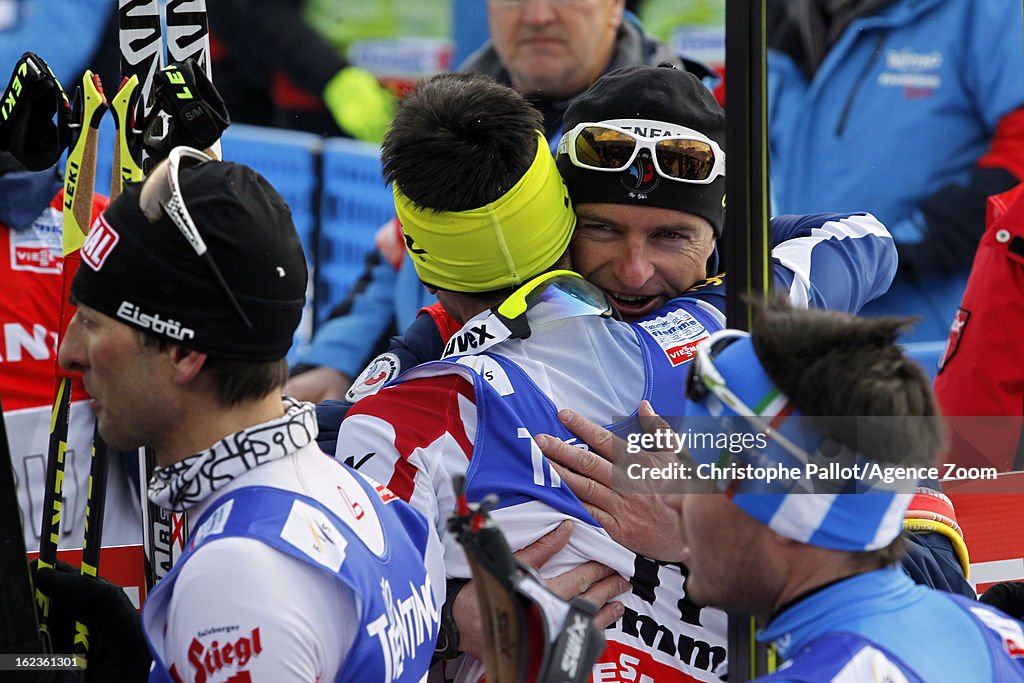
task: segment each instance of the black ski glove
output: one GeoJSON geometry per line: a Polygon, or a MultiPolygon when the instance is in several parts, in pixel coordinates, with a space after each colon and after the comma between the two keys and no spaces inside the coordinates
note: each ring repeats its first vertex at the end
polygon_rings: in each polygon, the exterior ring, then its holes
{"type": "Polygon", "coordinates": [[[129,683],[146,681],[152,659],[144,637],[139,614],[121,587],[101,578],[81,574],[79,568],[59,560],[55,568],[40,567],[36,574],[36,587],[50,598],[49,629],[53,651],[62,654],[72,653],[76,619],[88,627],[88,662],[85,679],[87,683],[118,680],[129,683]]]}
{"type": "Polygon", "coordinates": [[[144,144],[154,160],[166,159],[172,148],[183,145],[203,150],[214,144],[230,124],[229,115],[223,100],[211,81],[193,59],[189,58],[183,62],[173,63],[157,72],[154,78],[153,97],[154,106],[145,122],[144,144]],[[163,130],[166,119],[167,131],[163,130]]]}
{"type": "Polygon", "coordinates": [[[15,66],[13,74],[0,102],[0,149],[9,150],[29,171],[41,171],[55,165],[70,142],[71,107],[65,92],[45,61],[31,52],[25,52],[15,66]]]}

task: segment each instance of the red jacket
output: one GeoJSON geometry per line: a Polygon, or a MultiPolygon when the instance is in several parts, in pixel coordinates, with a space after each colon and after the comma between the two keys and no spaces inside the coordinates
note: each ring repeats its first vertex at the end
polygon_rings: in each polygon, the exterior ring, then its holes
{"type": "Polygon", "coordinates": [[[947,460],[966,466],[996,466],[1000,471],[1019,470],[1024,466],[1024,445],[1021,441],[1024,406],[1024,359],[1022,355],[1024,332],[1024,187],[1023,183],[1008,192],[988,198],[986,229],[978,247],[965,293],[953,321],[945,350],[940,360],[935,389],[943,414],[949,417],[951,445],[947,460]]]}

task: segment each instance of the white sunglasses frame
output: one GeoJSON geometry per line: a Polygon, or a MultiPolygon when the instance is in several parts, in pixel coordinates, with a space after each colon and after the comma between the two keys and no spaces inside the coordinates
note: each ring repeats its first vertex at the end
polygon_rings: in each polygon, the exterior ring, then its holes
{"type": "Polygon", "coordinates": [[[587,170],[602,172],[621,172],[626,170],[635,160],[641,149],[649,149],[654,166],[660,176],[672,181],[690,184],[704,185],[712,183],[719,177],[726,177],[726,154],[717,143],[698,131],[685,127],[677,126],[680,133],[653,138],[641,135],[627,129],[606,122],[581,122],[562,135],[557,148],[557,155],[565,154],[575,166],[587,170]],[[708,178],[701,180],[684,179],[669,175],[661,169],[655,148],[656,143],[664,140],[689,140],[708,144],[713,152],[715,161],[708,178]],[[616,168],[602,168],[585,164],[578,159],[575,141],[582,130],[593,127],[603,128],[625,134],[635,139],[637,143],[629,159],[623,166],[616,168]]]}

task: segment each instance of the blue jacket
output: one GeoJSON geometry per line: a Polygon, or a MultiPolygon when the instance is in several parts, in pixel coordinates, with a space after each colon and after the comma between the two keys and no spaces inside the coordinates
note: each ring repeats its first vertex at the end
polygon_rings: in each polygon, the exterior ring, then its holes
{"type": "MultiPolygon", "coordinates": [[[[423,560],[430,532],[424,517],[405,504],[386,503],[370,482],[358,476],[353,479],[366,494],[381,534],[383,551],[373,549],[350,522],[341,519],[332,510],[313,498],[291,491],[263,486],[243,487],[223,496],[197,520],[190,544],[168,574],[152,589],[144,607],[147,622],[165,623],[179,574],[196,550],[205,543],[231,537],[252,538],[334,577],[357,596],[358,612],[354,639],[335,681],[376,680],[413,683],[424,678],[433,653],[441,607],[433,603],[429,575],[423,560]],[[320,542],[328,549],[321,551],[320,542]]],[[[182,678],[169,670],[149,631],[145,634],[155,661],[148,680],[152,683],[171,683],[182,678]]],[[[241,672],[230,680],[244,680],[241,672]]]]}
{"type": "Polygon", "coordinates": [[[796,683],[824,681],[904,680],[934,683],[971,681],[977,683],[1006,683],[1024,681],[1024,631],[1021,623],[987,606],[916,585],[898,569],[889,568],[858,575],[821,589],[785,609],[757,636],[760,641],[773,641],[785,664],[774,674],[759,680],[775,683],[796,683]]]}
{"type": "Polygon", "coordinates": [[[889,295],[864,311],[920,312],[939,321],[921,327],[916,339],[944,338],[962,291],[984,220],[984,196],[1010,188],[1017,180],[1002,169],[975,170],[975,163],[988,149],[999,120],[1024,105],[1024,46],[1021,39],[1022,5],[1002,0],[895,0],[876,13],[856,19],[837,41],[809,81],[799,48],[781,27],[774,30],[768,57],[770,156],[774,213],[869,210],[891,230],[900,252],[901,274],[889,295]],[[891,302],[911,297],[901,308],[891,302]]]}
{"type": "Polygon", "coordinates": [[[406,255],[397,272],[387,260],[374,253],[368,257],[365,271],[344,301],[331,312],[331,317],[317,329],[309,348],[296,356],[295,371],[321,366],[332,367],[354,379],[373,356],[383,347],[391,334],[407,329],[415,320],[419,309],[437,302],[421,283],[410,258],[406,255]]]}

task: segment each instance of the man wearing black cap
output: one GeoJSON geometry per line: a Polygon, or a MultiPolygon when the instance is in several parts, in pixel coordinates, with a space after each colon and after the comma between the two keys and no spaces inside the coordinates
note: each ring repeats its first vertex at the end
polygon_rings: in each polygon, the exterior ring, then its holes
{"type": "MultiPolygon", "coordinates": [[[[700,81],[674,68],[640,66],[621,69],[605,75],[572,103],[564,116],[565,130],[556,158],[579,220],[572,245],[574,267],[611,297],[624,320],[635,320],[654,315],[659,308],[684,292],[724,313],[724,294],[715,245],[723,230],[725,207],[725,113],[700,81]]],[[[775,217],[770,223],[774,287],[798,305],[855,311],[886,291],[897,263],[890,235],[872,215],[862,212],[775,217]]]]}
{"type": "MultiPolygon", "coordinates": [[[[680,324],[681,312],[665,312],[664,302],[680,295],[700,301],[723,325],[725,275],[716,276],[718,265],[714,247],[724,222],[724,178],[714,176],[714,167],[707,166],[707,184],[697,172],[689,183],[671,179],[676,174],[665,135],[682,135],[682,145],[724,144],[724,112],[702,86],[687,75],[669,68],[635,67],[607,74],[571,105],[565,116],[568,132],[559,148],[558,164],[579,218],[571,249],[575,268],[610,296],[625,319],[639,319],[639,325],[652,330],[680,324]],[[654,155],[639,146],[628,167],[614,145],[627,143],[638,135],[657,139],[654,155]],[[621,172],[607,172],[609,167],[626,166],[621,172]]],[[[895,269],[895,248],[891,236],[869,213],[773,217],[771,227],[774,290],[796,305],[856,312],[886,291],[895,269]],[[884,279],[864,277],[878,266],[886,271],[884,279]]],[[[916,530],[906,568],[916,581],[966,595],[973,591],[965,581],[967,554],[962,541],[951,544],[943,535],[959,539],[958,532],[944,523],[937,533],[916,524],[916,515],[910,515],[906,527],[916,530]]],[[[632,526],[621,510],[614,516],[624,529],[632,526]]],[[[948,518],[956,518],[950,504],[948,518]]]]}
{"type": "MultiPolygon", "coordinates": [[[[147,597],[142,617],[158,680],[255,679],[281,681],[337,680],[370,675],[386,680],[419,681],[430,662],[441,595],[440,552],[423,519],[382,487],[375,486],[329,458],[316,448],[313,406],[280,396],[286,375],[285,356],[301,314],[307,277],[305,259],[286,203],[264,179],[246,166],[210,160],[196,150],[178,147],[141,185],[130,185],[94,225],[82,249],[82,265],[71,286],[78,307],[59,350],[62,366],[82,373],[103,436],[113,448],[153,447],[159,466],[149,484],[149,499],[169,510],[188,511],[195,525],[188,549],[147,597]]],[[[85,592],[66,574],[42,569],[38,585],[71,609],[85,592]]],[[[95,628],[92,654],[122,646],[127,634],[103,632],[99,614],[75,614],[95,628]]]]}
{"type": "MultiPolygon", "coordinates": [[[[724,658],[724,614],[703,611],[683,599],[680,567],[647,561],[614,542],[559,480],[530,437],[549,428],[569,437],[555,416],[556,407],[575,406],[597,421],[623,431],[635,430],[635,406],[647,398],[669,415],[682,411],[680,387],[691,344],[721,326],[719,312],[691,299],[673,299],[664,310],[672,318],[643,327],[614,320],[614,308],[601,291],[566,269],[572,266],[570,239],[577,220],[542,135],[539,116],[519,94],[476,75],[458,74],[425,80],[404,102],[383,145],[384,170],[393,186],[405,241],[419,275],[462,328],[448,341],[443,360],[408,371],[398,382],[358,402],[340,428],[337,458],[352,462],[428,515],[446,541],[445,518],[455,502],[449,476],[464,471],[470,501],[497,492],[502,500],[494,516],[514,548],[522,548],[569,518],[576,526],[572,541],[543,569],[546,576],[599,559],[634,586],[603,614],[622,617],[605,632],[610,645],[595,670],[607,677],[647,676],[658,681],[707,680],[724,658]]],[[[869,288],[884,288],[892,255],[876,258],[864,272],[869,288]]],[[[476,661],[462,660],[456,664],[455,680],[475,680],[481,672],[476,661]]],[[[449,575],[463,579],[468,575],[460,553],[452,547],[447,554],[449,575]]],[[[390,373],[385,363],[366,383],[382,384],[390,373]]],[[[670,162],[697,161],[696,156],[677,155],[670,162]]],[[[669,73],[698,82],[685,72],[663,69],[669,73]]],[[[700,278],[710,251],[700,257],[700,278]]]]}

